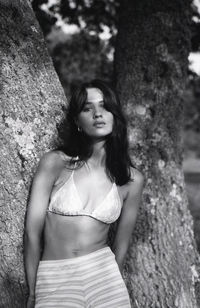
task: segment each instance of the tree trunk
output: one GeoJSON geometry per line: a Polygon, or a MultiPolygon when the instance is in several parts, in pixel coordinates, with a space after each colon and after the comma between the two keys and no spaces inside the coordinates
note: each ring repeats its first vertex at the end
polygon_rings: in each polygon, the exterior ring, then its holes
{"type": "Polygon", "coordinates": [[[188,210],[182,166],[182,139],[181,135],[183,118],[182,114],[183,106],[181,98],[186,84],[188,60],[187,59],[190,48],[190,35],[189,26],[191,18],[190,4],[188,0],[151,1],[145,0],[139,0],[131,1],[125,0],[121,2],[118,37],[116,42],[115,65],[117,88],[130,120],[130,137],[133,162],[146,175],[146,185],[141,208],[126,263],[124,275],[128,285],[132,301],[132,307],[195,308],[199,305],[197,298],[199,259],[194,241],[192,220],[188,210]]]}
{"type": "Polygon", "coordinates": [[[30,181],[38,159],[44,151],[52,147],[56,134],[56,124],[61,118],[61,105],[65,104],[65,97],[49,56],[39,27],[29,2],[20,0],[0,0],[0,15],[1,19],[0,26],[0,42],[1,48],[0,53],[1,65],[1,115],[0,178],[1,183],[0,226],[0,253],[1,257],[0,264],[0,308],[21,308],[25,306],[25,299],[26,287],[23,264],[23,241],[24,221],[28,192],[30,181]]]}

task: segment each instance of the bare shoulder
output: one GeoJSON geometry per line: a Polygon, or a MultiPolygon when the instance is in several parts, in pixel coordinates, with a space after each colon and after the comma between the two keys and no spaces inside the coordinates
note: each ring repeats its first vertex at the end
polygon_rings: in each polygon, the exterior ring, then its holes
{"type": "Polygon", "coordinates": [[[127,185],[127,192],[130,194],[134,194],[143,189],[144,181],[144,174],[143,176],[142,172],[135,168],[131,167],[131,180],[127,185]]]}
{"type": "Polygon", "coordinates": [[[62,151],[61,150],[58,150],[54,151],[60,158],[62,162],[69,164],[73,161],[71,160],[76,160],[76,158],[68,155],[62,151]]]}
{"type": "Polygon", "coordinates": [[[43,155],[40,160],[39,165],[42,167],[47,168],[51,168],[55,166],[55,165],[59,165],[60,162],[61,164],[61,158],[58,153],[57,151],[50,151],[43,154],[43,155]]]}
{"type": "Polygon", "coordinates": [[[64,165],[64,161],[61,156],[60,156],[58,151],[48,151],[50,152],[46,152],[41,158],[38,167],[38,171],[40,172],[44,172],[50,174],[48,175],[57,173],[57,169],[58,170],[62,169],[64,165]]]}
{"type": "Polygon", "coordinates": [[[137,169],[133,167],[131,167],[131,181],[132,179],[131,183],[134,182],[139,184],[143,184],[144,182],[144,176],[141,171],[140,171],[137,169]]]}

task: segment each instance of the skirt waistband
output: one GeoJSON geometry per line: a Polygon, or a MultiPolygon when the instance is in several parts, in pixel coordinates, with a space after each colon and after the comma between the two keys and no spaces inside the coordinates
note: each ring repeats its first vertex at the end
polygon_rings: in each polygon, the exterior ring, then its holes
{"type": "Polygon", "coordinates": [[[72,258],[61,259],[51,260],[41,260],[39,264],[41,268],[41,266],[58,265],[56,264],[62,265],[66,264],[70,265],[78,263],[82,261],[87,261],[96,257],[99,257],[103,255],[110,255],[114,256],[114,254],[108,245],[107,247],[104,247],[89,253],[88,254],[72,258]]]}

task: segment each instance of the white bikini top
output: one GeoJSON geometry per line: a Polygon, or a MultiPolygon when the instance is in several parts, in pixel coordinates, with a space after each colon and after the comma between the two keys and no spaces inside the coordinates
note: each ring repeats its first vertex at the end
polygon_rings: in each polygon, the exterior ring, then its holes
{"type": "Polygon", "coordinates": [[[57,190],[51,199],[48,207],[47,211],[57,214],[69,216],[78,216],[80,215],[85,216],[89,216],[103,222],[108,224],[112,223],[117,220],[120,215],[122,206],[118,191],[115,183],[113,183],[111,188],[101,203],[95,208],[92,211],[87,209],[87,204],[84,206],[81,200],[74,181],[74,169],[66,182],[57,190]]]}

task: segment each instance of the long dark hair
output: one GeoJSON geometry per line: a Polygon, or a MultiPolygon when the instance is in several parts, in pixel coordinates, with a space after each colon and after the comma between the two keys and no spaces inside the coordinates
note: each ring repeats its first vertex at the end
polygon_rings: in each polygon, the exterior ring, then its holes
{"type": "Polygon", "coordinates": [[[105,160],[107,174],[111,180],[116,182],[116,184],[121,185],[125,184],[131,180],[131,166],[133,166],[128,152],[127,126],[126,119],[122,111],[121,105],[118,97],[111,85],[99,79],[95,79],[90,82],[83,83],[74,90],[70,100],[69,106],[66,112],[66,116],[59,128],[59,134],[62,141],[62,145],[59,149],[63,151],[66,154],[72,157],[77,157],[80,162],[86,161],[92,154],[92,146],[90,138],[83,132],[79,131],[75,121],[78,115],[82,110],[87,100],[87,88],[99,88],[103,94],[105,108],[113,114],[114,120],[112,133],[108,135],[105,143],[106,161],[105,160]]]}

